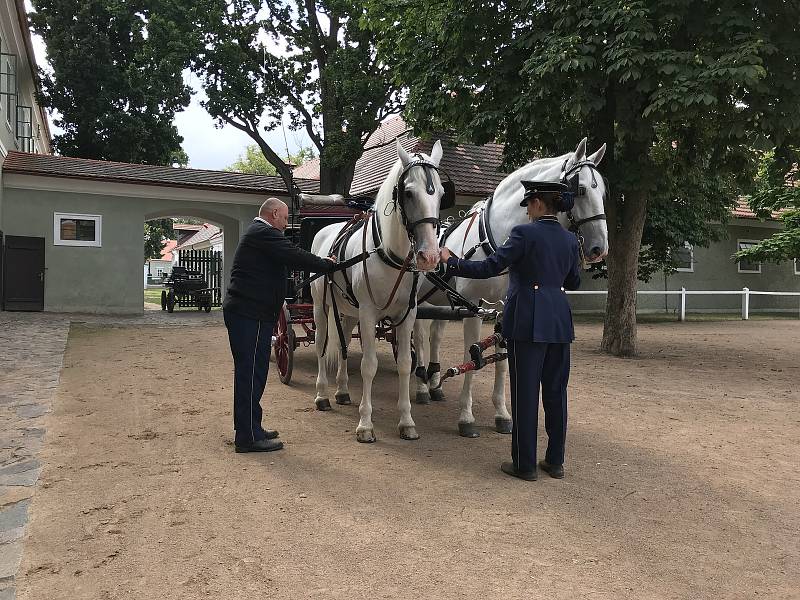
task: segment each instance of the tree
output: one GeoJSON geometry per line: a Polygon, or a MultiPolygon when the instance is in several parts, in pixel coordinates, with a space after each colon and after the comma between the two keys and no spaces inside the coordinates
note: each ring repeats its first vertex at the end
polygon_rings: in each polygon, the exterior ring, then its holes
{"type": "Polygon", "coordinates": [[[31,17],[34,29],[44,39],[52,73],[42,73],[42,103],[54,111],[54,122],[64,132],[54,137],[54,148],[64,156],[167,165],[174,151],[180,150],[181,139],[173,122],[174,114],[189,104],[190,90],[183,80],[182,72],[196,52],[199,39],[193,5],[179,0],[32,0],[36,11],[31,17]]]}
{"type": "Polygon", "coordinates": [[[379,54],[409,86],[408,109],[410,120],[423,129],[451,127],[478,143],[495,139],[505,143],[508,164],[521,163],[534,152],[556,153],[588,134],[593,145],[608,144],[602,168],[610,179],[612,191],[606,205],[611,249],[607,262],[609,286],[602,350],[627,357],[636,353],[636,282],[648,208],[654,216],[652,227],[669,217],[673,233],[663,236],[662,247],[696,230],[711,215],[722,215],[743,188],[752,187],[754,148],[766,149],[799,138],[800,116],[796,108],[800,93],[797,1],[704,2],[696,0],[568,0],[558,3],[536,3],[525,0],[446,0],[423,4],[369,0],[368,11],[370,26],[381,33],[379,54]]]}
{"type": "Polygon", "coordinates": [[[784,224],[784,228],[761,242],[738,252],[733,257],[738,261],[745,259],[761,262],[779,262],[795,259],[800,260],[800,173],[797,162],[800,158],[800,149],[785,147],[778,150],[764,153],[759,170],[756,190],[749,199],[750,206],[761,219],[766,218],[775,212],[780,211],[780,217],[784,224]],[[794,161],[792,169],[787,173],[784,165],[794,161]]]}
{"type": "Polygon", "coordinates": [[[144,222],[144,256],[145,260],[152,258],[160,258],[162,249],[165,241],[174,238],[173,219],[158,219],[144,222]]]}
{"type": "Polygon", "coordinates": [[[268,161],[257,145],[253,144],[246,147],[244,155],[240,155],[238,159],[232,164],[222,170],[235,172],[276,176],[277,172],[276,168],[268,161]]]}
{"type": "Polygon", "coordinates": [[[203,80],[207,99],[204,105],[212,116],[247,133],[291,190],[291,170],[276,150],[265,140],[264,132],[280,128],[288,108],[291,129],[304,129],[320,155],[320,188],[323,193],[348,193],[356,161],[363,152],[363,144],[385,116],[399,111],[400,105],[388,68],[374,56],[375,34],[359,26],[363,12],[362,3],[346,0],[205,0],[204,49],[193,66],[203,80]]]}

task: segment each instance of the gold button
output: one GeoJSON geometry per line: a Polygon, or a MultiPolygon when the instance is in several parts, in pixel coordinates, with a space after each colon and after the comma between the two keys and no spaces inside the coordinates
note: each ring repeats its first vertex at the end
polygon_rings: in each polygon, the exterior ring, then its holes
{"type": "Polygon", "coordinates": [[[565,291],[565,288],[563,287],[561,287],[561,291],[565,291]]]}
{"type": "Polygon", "coordinates": [[[534,287],[534,290],[538,290],[539,288],[539,286],[537,285],[532,286],[534,287]]]}

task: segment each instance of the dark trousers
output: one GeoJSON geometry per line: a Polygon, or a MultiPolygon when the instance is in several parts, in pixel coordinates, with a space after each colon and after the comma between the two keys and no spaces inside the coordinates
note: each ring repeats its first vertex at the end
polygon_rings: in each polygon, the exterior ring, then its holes
{"type": "Polygon", "coordinates": [[[539,393],[540,387],[545,417],[545,427],[548,437],[548,443],[545,459],[549,464],[562,465],[564,460],[567,420],[567,388],[570,366],[570,343],[556,343],[525,342],[509,340],[508,344],[511,388],[513,426],[512,435],[512,460],[519,471],[530,472],[536,469],[536,457],[539,393]]]}
{"type": "Polygon", "coordinates": [[[235,436],[236,444],[246,444],[265,439],[266,435],[262,426],[262,410],[260,402],[266,383],[269,366],[269,357],[274,323],[252,319],[224,309],[224,318],[234,363],[234,405],[233,409],[235,436]]]}

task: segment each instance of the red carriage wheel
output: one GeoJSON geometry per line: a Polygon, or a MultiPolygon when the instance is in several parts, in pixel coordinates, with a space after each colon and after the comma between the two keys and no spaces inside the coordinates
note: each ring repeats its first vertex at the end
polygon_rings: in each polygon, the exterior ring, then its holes
{"type": "Polygon", "coordinates": [[[289,384],[292,375],[293,365],[293,356],[296,345],[295,336],[291,323],[291,316],[285,303],[279,315],[275,330],[275,339],[274,344],[275,360],[279,375],[280,381],[285,384],[289,384]]]}

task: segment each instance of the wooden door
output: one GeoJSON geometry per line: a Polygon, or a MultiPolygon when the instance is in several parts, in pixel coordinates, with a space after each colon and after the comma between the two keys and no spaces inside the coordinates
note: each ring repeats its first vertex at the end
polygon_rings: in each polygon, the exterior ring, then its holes
{"type": "Polygon", "coordinates": [[[45,247],[45,239],[37,237],[9,236],[5,236],[5,243],[3,255],[3,288],[4,310],[11,311],[42,311],[44,307],[45,247]]]}

